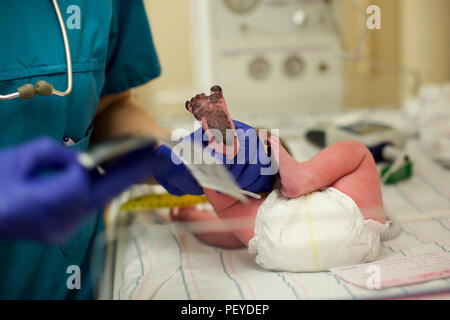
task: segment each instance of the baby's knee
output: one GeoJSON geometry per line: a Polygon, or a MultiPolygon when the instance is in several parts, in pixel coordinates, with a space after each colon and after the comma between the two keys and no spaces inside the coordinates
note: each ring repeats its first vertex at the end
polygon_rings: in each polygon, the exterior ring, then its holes
{"type": "Polygon", "coordinates": [[[337,143],[345,151],[343,152],[350,154],[360,161],[359,166],[368,170],[375,172],[376,176],[378,176],[376,165],[375,161],[371,152],[366,145],[360,142],[353,140],[345,140],[337,143]]]}
{"type": "Polygon", "coordinates": [[[367,147],[367,146],[360,142],[353,140],[345,140],[338,142],[335,144],[346,150],[353,153],[364,154],[370,153],[370,151],[367,147]]]}

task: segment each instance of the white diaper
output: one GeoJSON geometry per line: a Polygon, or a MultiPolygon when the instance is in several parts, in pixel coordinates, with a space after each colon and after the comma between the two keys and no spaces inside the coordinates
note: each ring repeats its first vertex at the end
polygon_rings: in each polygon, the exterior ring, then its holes
{"type": "Polygon", "coordinates": [[[255,222],[255,234],[249,243],[249,252],[256,255],[256,262],[265,269],[296,272],[323,271],[333,267],[337,267],[363,263],[374,260],[378,255],[380,244],[380,234],[388,228],[388,224],[382,224],[373,220],[365,220],[356,204],[350,197],[336,189],[331,187],[322,191],[318,191],[293,199],[284,198],[279,191],[275,190],[267,197],[258,210],[255,222]]]}

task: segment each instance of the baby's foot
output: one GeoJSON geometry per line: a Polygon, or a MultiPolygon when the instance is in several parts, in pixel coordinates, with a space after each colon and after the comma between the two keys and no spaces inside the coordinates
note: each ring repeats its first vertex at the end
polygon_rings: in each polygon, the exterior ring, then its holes
{"type": "Polygon", "coordinates": [[[224,154],[229,158],[234,158],[239,148],[239,144],[235,130],[234,124],[230,117],[222,91],[221,87],[217,86],[213,86],[211,89],[211,95],[209,96],[203,93],[193,97],[190,101],[186,101],[186,109],[193,114],[196,119],[200,122],[209,139],[209,146],[217,152],[224,154]]]}

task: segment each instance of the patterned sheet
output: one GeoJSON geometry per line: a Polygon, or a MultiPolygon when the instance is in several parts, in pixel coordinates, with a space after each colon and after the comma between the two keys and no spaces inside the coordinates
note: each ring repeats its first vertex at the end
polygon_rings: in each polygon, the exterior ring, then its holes
{"type": "MultiPolygon", "coordinates": [[[[115,261],[116,265],[113,299],[315,299],[362,299],[403,295],[426,291],[446,289],[450,288],[450,278],[437,280],[420,284],[399,287],[382,290],[370,290],[356,287],[329,272],[306,273],[273,272],[260,268],[254,261],[254,257],[249,255],[246,249],[226,250],[202,244],[192,235],[153,219],[154,214],[137,214],[130,226],[131,231],[128,237],[119,244],[119,253],[115,261]]],[[[417,141],[408,142],[407,150],[414,162],[415,175],[409,180],[392,186],[382,186],[384,202],[388,213],[397,218],[402,224],[401,233],[397,238],[382,243],[378,260],[421,253],[436,250],[450,253],[450,172],[437,165],[424,155],[417,141]]],[[[311,119],[292,121],[293,125],[289,127],[289,120],[281,119],[285,127],[291,128],[284,137],[294,156],[301,161],[317,153],[317,149],[301,138],[303,128],[307,128],[311,119]]],[[[362,111],[345,116],[347,120],[352,117],[388,118],[395,122],[398,114],[393,111],[362,111]]],[[[264,123],[260,126],[276,127],[274,123],[264,123]]]]}

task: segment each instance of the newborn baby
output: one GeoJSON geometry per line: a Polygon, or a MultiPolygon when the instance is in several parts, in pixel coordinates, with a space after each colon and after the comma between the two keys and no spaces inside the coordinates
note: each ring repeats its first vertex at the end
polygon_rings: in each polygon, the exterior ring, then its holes
{"type": "MultiPolygon", "coordinates": [[[[228,248],[249,247],[249,252],[256,255],[256,262],[266,269],[296,272],[321,271],[336,267],[362,263],[374,260],[378,254],[380,243],[380,235],[387,227],[378,173],[371,153],[364,145],[354,141],[342,141],[323,150],[306,162],[299,162],[292,158],[276,136],[268,138],[273,161],[277,162],[279,167],[277,187],[267,196],[260,199],[249,199],[249,203],[244,204],[229,196],[204,188],[205,195],[213,207],[217,215],[193,208],[180,209],[177,214],[170,214],[174,221],[215,221],[219,219],[226,224],[228,219],[244,218],[252,223],[240,228],[230,225],[229,232],[212,232],[195,234],[200,240],[209,244],[228,248]]],[[[229,149],[234,150],[232,142],[236,135],[226,134],[224,130],[234,128],[220,87],[216,86],[211,89],[211,96],[198,95],[186,103],[186,107],[202,125],[205,131],[212,128],[219,129],[225,138],[220,142],[209,134],[211,147],[224,153],[229,149]]]]}

